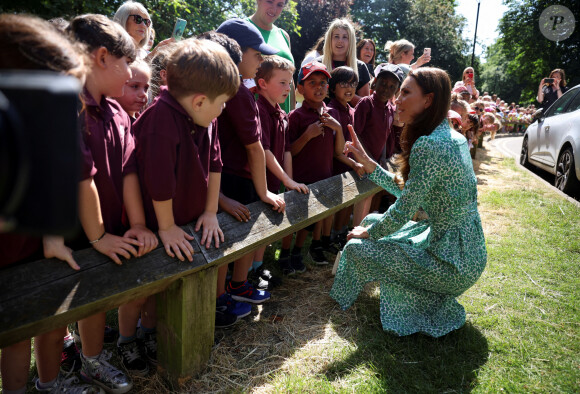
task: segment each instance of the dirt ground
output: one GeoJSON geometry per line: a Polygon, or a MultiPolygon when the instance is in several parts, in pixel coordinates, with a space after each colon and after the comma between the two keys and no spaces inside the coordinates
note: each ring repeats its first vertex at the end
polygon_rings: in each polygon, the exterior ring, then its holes
{"type": "MultiPolygon", "coordinates": [[[[248,392],[265,393],[273,391],[269,378],[278,373],[282,374],[292,368],[307,371],[311,366],[324,361],[325,354],[315,351],[317,344],[343,341],[349,330],[356,330],[357,326],[366,322],[358,321],[356,313],[341,311],[336,302],[328,296],[334,278],[331,273],[332,266],[316,267],[306,260],[308,271],[283,280],[283,284],[272,291],[272,299],[263,305],[253,308],[253,313],[230,329],[216,331],[216,343],[206,370],[199,376],[184,383],[181,387],[170,390],[157,373],[145,378],[135,377],[136,392],[145,393],[190,392],[202,393],[235,392],[248,392]],[[333,329],[341,331],[339,336],[328,329],[329,322],[342,323],[333,329]]],[[[498,163],[506,159],[486,141],[483,149],[478,149],[474,164],[480,193],[489,189],[501,190],[522,187],[524,181],[518,181],[518,172],[502,167],[502,176],[498,176],[498,163]],[[513,180],[506,182],[506,178],[513,180]]],[[[497,225],[497,219],[502,214],[481,212],[485,232],[495,232],[497,225]]],[[[275,245],[268,248],[265,258],[266,263],[273,264],[275,245]]],[[[372,293],[377,291],[376,286],[368,286],[366,291],[372,293]]]]}

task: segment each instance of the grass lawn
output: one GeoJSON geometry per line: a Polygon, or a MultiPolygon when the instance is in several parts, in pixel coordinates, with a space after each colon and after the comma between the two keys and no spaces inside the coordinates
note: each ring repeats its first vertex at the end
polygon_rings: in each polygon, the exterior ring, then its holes
{"type": "MultiPolygon", "coordinates": [[[[187,392],[358,392],[433,392],[444,393],[467,392],[580,392],[580,315],[579,311],[580,273],[580,208],[569,202],[517,167],[512,159],[505,159],[492,150],[479,150],[476,165],[479,188],[479,208],[487,241],[488,265],[480,280],[459,299],[468,313],[465,327],[438,339],[418,334],[400,338],[382,331],[379,318],[378,286],[370,284],[351,309],[342,312],[328,294],[333,281],[330,267],[308,266],[308,272],[285,280],[283,285],[275,289],[271,301],[254,309],[250,316],[230,330],[216,331],[217,343],[205,372],[174,391],[187,392]]],[[[135,378],[135,392],[160,393],[171,391],[156,373],[146,378],[135,378]]],[[[277,244],[267,250],[267,258],[274,259],[277,244]]]]}

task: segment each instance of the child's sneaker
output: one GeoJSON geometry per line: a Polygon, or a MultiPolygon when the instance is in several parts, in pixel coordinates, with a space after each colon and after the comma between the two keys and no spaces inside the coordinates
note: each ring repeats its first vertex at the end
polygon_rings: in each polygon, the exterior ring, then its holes
{"type": "Polygon", "coordinates": [[[284,257],[280,257],[278,261],[278,263],[283,275],[290,276],[296,274],[295,270],[292,266],[290,256],[286,256],[284,257]]]}
{"type": "Polygon", "coordinates": [[[226,328],[231,326],[235,324],[238,320],[238,316],[227,311],[227,306],[225,307],[216,307],[215,324],[215,328],[226,328]]]}
{"type": "Polygon", "coordinates": [[[251,305],[247,303],[235,301],[231,296],[231,295],[226,292],[216,299],[216,313],[218,311],[236,316],[236,321],[244,317],[249,315],[251,312],[251,305]]]}
{"type": "Polygon", "coordinates": [[[39,379],[36,379],[35,383],[35,387],[38,392],[47,393],[56,393],[79,394],[104,394],[105,392],[99,387],[81,383],[72,371],[65,375],[60,372],[52,387],[48,388],[41,388],[39,379]]]}
{"type": "Polygon", "coordinates": [[[81,368],[81,362],[80,353],[73,339],[69,339],[64,341],[63,345],[63,349],[61,355],[61,370],[66,373],[71,372],[78,372],[81,368]]]}
{"type": "Polygon", "coordinates": [[[139,341],[141,342],[143,346],[144,354],[149,363],[153,365],[153,366],[157,366],[158,363],[157,358],[157,346],[156,333],[155,331],[151,332],[145,332],[141,330],[138,334],[139,341]]]}
{"type": "Polygon", "coordinates": [[[266,291],[261,290],[257,290],[246,280],[242,285],[236,288],[232,287],[232,281],[228,283],[226,290],[231,296],[234,300],[239,301],[252,303],[259,304],[270,299],[270,293],[266,291]]]}
{"type": "Polygon", "coordinates": [[[149,373],[149,368],[148,364],[137,339],[134,339],[128,342],[122,342],[117,344],[117,349],[124,367],[130,373],[140,376],[145,376],[149,373]]]}
{"type": "Polygon", "coordinates": [[[270,290],[275,287],[281,284],[282,282],[281,278],[274,276],[270,270],[266,269],[262,266],[255,271],[259,278],[259,285],[255,287],[259,290],[270,290]]]}
{"type": "Polygon", "coordinates": [[[306,267],[303,263],[303,258],[301,254],[291,254],[290,259],[290,263],[292,268],[298,273],[302,273],[306,271],[306,267]]]}
{"type": "Polygon", "coordinates": [[[313,262],[318,265],[328,265],[329,263],[324,255],[323,248],[319,246],[318,247],[310,248],[309,251],[309,255],[313,262]]]}
{"type": "Polygon", "coordinates": [[[87,358],[81,353],[82,366],[81,373],[81,377],[86,381],[100,386],[109,393],[116,394],[123,394],[131,390],[133,386],[131,379],[119,369],[115,367],[108,362],[112,355],[108,350],[102,350],[99,356],[94,359],[87,358]]]}
{"type": "Polygon", "coordinates": [[[329,243],[325,245],[323,243],[322,248],[323,252],[329,253],[330,254],[334,256],[339,252],[339,249],[335,246],[337,245],[329,241],[329,243]]]}

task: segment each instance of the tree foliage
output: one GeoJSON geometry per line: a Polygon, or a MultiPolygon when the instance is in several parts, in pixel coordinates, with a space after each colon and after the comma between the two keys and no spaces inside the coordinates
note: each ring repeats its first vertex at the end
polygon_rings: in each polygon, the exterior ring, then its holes
{"type": "Polygon", "coordinates": [[[432,59],[430,65],[442,68],[448,71],[452,78],[460,78],[463,70],[468,64],[469,57],[466,53],[469,47],[467,42],[462,38],[462,32],[465,25],[465,18],[455,13],[455,5],[453,0],[355,0],[351,9],[352,18],[360,24],[365,37],[373,39],[377,46],[379,61],[386,61],[387,57],[384,48],[387,41],[393,41],[404,38],[412,42],[416,48],[416,56],[420,56],[424,47],[431,47],[432,59]]]}
{"type": "MultiPolygon", "coordinates": [[[[542,78],[548,76],[551,70],[562,67],[566,72],[568,85],[573,86],[580,83],[580,31],[577,20],[575,32],[565,40],[558,43],[550,40],[543,36],[539,28],[539,19],[543,10],[554,3],[550,0],[505,0],[508,10],[499,22],[500,39],[487,50],[487,62],[484,67],[484,85],[491,90],[496,78],[504,83],[498,83],[498,93],[500,97],[510,101],[529,103],[535,102],[538,86],[542,78]]],[[[573,12],[578,12],[578,0],[561,0],[557,3],[567,7],[573,12]]]]}

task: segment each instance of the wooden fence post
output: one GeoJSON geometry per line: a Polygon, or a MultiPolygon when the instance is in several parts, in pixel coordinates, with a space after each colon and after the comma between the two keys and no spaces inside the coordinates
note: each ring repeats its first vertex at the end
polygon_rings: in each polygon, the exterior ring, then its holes
{"type": "Polygon", "coordinates": [[[158,294],[157,299],[158,324],[157,329],[158,353],[160,370],[170,383],[180,386],[194,375],[203,371],[209,359],[214,341],[216,288],[217,284],[217,265],[181,278],[172,283],[164,292],[158,294]]]}

